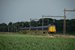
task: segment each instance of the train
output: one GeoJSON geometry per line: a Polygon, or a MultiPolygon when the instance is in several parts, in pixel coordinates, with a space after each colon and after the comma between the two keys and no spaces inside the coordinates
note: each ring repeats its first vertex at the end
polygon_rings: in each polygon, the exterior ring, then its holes
{"type": "Polygon", "coordinates": [[[50,33],[55,33],[56,31],[56,26],[54,24],[50,24],[46,26],[42,26],[32,27],[34,26],[28,27],[20,28],[20,30],[42,30],[40,31],[44,30],[47,30],[49,34],[50,33]]]}

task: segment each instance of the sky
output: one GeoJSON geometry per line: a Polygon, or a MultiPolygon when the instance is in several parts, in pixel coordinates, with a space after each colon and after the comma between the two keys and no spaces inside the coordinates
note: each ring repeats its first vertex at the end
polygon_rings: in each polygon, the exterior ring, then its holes
{"type": "MultiPolygon", "coordinates": [[[[75,9],[75,0],[0,0],[0,23],[4,23],[15,22],[28,21],[31,19],[29,18],[34,19],[40,19],[43,15],[48,16],[64,16],[64,8],[67,9],[75,9]]],[[[67,19],[74,19],[75,17],[75,12],[68,12],[66,13],[67,19]]],[[[56,17],[56,19],[61,19],[61,17],[59,18],[60,17],[56,17]]]]}

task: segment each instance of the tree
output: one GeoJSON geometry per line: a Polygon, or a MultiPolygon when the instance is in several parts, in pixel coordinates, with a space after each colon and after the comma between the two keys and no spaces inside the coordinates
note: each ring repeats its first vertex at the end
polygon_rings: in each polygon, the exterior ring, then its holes
{"type": "Polygon", "coordinates": [[[70,26],[71,32],[75,32],[75,19],[72,19],[70,22],[70,26]]]}
{"type": "Polygon", "coordinates": [[[1,23],[0,26],[0,32],[7,32],[8,28],[7,30],[7,24],[3,23],[1,23]]]}
{"type": "Polygon", "coordinates": [[[8,27],[8,32],[12,32],[13,30],[13,26],[12,22],[9,22],[8,27]]]}
{"type": "Polygon", "coordinates": [[[31,22],[24,22],[24,27],[29,27],[29,23],[31,22]]]}
{"type": "MultiPolygon", "coordinates": [[[[44,25],[48,25],[53,22],[53,19],[49,18],[43,18],[43,23],[45,23],[43,25],[46,26],[44,25]]],[[[42,26],[42,20],[42,19],[39,19],[38,23],[40,23],[37,25],[42,26]]]]}

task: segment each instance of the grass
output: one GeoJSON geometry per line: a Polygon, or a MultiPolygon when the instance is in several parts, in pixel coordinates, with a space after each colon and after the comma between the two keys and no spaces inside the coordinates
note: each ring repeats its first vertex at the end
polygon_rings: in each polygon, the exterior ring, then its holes
{"type": "Polygon", "coordinates": [[[40,36],[36,35],[24,35],[20,34],[22,35],[18,34],[13,34],[15,35],[11,34],[0,34],[0,50],[75,50],[75,38],[67,38],[59,37],[61,38],[57,37],[58,38],[54,37],[56,38],[52,38],[48,36],[44,36],[38,35],[40,36]]]}

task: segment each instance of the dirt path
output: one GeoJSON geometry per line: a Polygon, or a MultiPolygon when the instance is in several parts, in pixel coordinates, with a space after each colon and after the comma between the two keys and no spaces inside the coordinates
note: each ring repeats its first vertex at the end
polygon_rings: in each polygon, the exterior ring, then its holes
{"type": "Polygon", "coordinates": [[[48,37],[54,38],[58,37],[59,39],[59,37],[68,38],[75,38],[75,36],[73,35],[62,35],[56,34],[58,35],[48,35],[48,37]]]}

